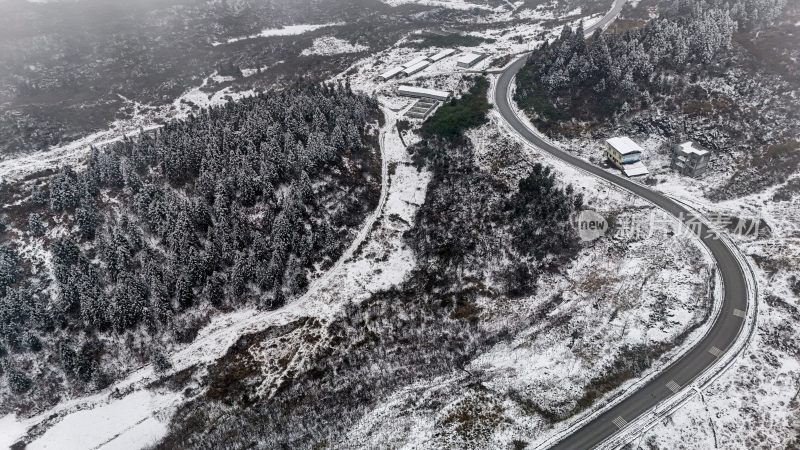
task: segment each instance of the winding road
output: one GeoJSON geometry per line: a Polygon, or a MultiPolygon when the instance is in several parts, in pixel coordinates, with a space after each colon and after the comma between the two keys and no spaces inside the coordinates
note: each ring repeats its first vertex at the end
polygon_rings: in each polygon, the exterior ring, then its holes
{"type": "MultiPolygon", "coordinates": [[[[499,77],[494,93],[495,106],[502,117],[513,130],[535,147],[583,171],[610,182],[648,201],[692,227],[715,259],[716,265],[723,282],[724,296],[720,311],[706,335],[689,350],[638,390],[607,410],[598,415],[579,429],[550,448],[568,450],[589,449],[599,445],[622,430],[636,419],[685,389],[708,369],[714,367],[733,346],[745,328],[749,294],[745,268],[726,242],[688,209],[666,196],[647,187],[607,171],[589,162],[557,148],[528,127],[511,106],[509,93],[515,77],[528,58],[523,56],[508,67],[499,77]]],[[[625,0],[617,0],[609,13],[598,22],[586,30],[587,34],[612,22],[625,4],[625,0]]]]}

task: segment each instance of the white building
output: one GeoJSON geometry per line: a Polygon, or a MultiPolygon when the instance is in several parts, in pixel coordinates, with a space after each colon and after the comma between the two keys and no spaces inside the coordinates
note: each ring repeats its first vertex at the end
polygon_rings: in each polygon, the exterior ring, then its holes
{"type": "Polygon", "coordinates": [[[626,176],[631,177],[640,176],[650,174],[647,168],[641,161],[642,147],[628,137],[623,136],[619,137],[614,137],[606,140],[606,155],[609,161],[622,171],[626,176]]]}
{"type": "Polygon", "coordinates": [[[406,77],[417,73],[428,67],[431,63],[425,60],[413,65],[408,67],[402,70],[401,74],[406,77]]]}
{"type": "Polygon", "coordinates": [[[418,65],[420,63],[429,61],[427,56],[421,56],[407,62],[401,66],[405,69],[418,65]]]}
{"type": "Polygon", "coordinates": [[[396,91],[398,95],[402,96],[418,98],[428,98],[440,101],[447,101],[450,97],[450,92],[405,85],[398,86],[396,91]]]}
{"type": "Polygon", "coordinates": [[[487,55],[477,53],[473,53],[469,52],[462,55],[458,58],[456,63],[458,67],[467,68],[472,67],[485,58],[487,55]]]}
{"type": "Polygon", "coordinates": [[[404,68],[402,67],[394,67],[381,74],[379,77],[382,81],[386,81],[395,77],[403,72],[404,68]]]}
{"type": "Polygon", "coordinates": [[[443,50],[434,55],[429,58],[431,62],[437,62],[452,55],[456,53],[456,50],[452,49],[446,49],[448,50],[443,50]]]}

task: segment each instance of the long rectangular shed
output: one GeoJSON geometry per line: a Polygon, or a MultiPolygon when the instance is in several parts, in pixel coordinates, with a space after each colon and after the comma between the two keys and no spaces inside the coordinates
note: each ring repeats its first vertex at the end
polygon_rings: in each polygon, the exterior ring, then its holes
{"type": "Polygon", "coordinates": [[[450,92],[405,85],[400,85],[397,89],[397,94],[401,96],[420,98],[428,98],[440,101],[447,101],[450,97],[450,92]]]}
{"type": "Polygon", "coordinates": [[[457,63],[458,67],[468,68],[473,66],[488,56],[484,54],[474,53],[466,53],[458,58],[457,63]]]}
{"type": "Polygon", "coordinates": [[[426,56],[420,56],[418,57],[413,59],[409,61],[402,65],[402,67],[406,69],[419,64],[419,63],[428,61],[428,57],[426,56]]]}
{"type": "Polygon", "coordinates": [[[456,53],[456,50],[452,49],[447,49],[439,52],[429,58],[432,62],[437,62],[452,55],[456,53]]]}
{"type": "Polygon", "coordinates": [[[426,60],[418,63],[412,66],[406,68],[402,70],[402,75],[406,76],[410,76],[419,72],[428,67],[431,63],[426,60]]]}
{"type": "Polygon", "coordinates": [[[395,77],[401,73],[403,72],[404,68],[402,67],[393,67],[380,75],[380,79],[383,81],[386,81],[395,77]]]}

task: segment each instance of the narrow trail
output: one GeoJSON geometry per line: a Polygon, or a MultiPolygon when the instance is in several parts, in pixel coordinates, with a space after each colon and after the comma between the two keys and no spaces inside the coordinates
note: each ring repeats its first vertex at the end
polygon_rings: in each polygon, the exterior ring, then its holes
{"type": "Polygon", "coordinates": [[[381,215],[386,203],[389,185],[388,174],[388,161],[385,142],[386,134],[392,132],[394,128],[393,122],[388,119],[392,115],[384,109],[387,120],[380,130],[379,141],[381,164],[381,190],[377,205],[364,221],[348,247],[331,267],[321,276],[313,280],[304,294],[280,309],[269,311],[245,311],[228,314],[217,318],[199,334],[193,342],[170,356],[172,367],[168,374],[156,374],[151,365],[146,365],[133,370],[125,379],[116,382],[110,387],[98,393],[64,402],[49,410],[23,421],[27,430],[46,424],[36,435],[41,435],[63,417],[75,412],[89,410],[108,404],[111,395],[116,392],[123,392],[127,395],[138,390],[143,389],[156,380],[193,366],[212,362],[220,357],[243,335],[259,331],[273,325],[280,325],[304,316],[314,315],[320,317],[328,317],[336,311],[335,306],[326,303],[320,298],[342,272],[344,265],[368,237],[372,228],[381,215]]]}

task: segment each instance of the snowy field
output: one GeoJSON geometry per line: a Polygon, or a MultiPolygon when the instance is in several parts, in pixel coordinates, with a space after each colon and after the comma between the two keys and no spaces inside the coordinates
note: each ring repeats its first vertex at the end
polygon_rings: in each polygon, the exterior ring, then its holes
{"type": "Polygon", "coordinates": [[[345,40],[330,36],[326,36],[315,39],[312,46],[302,51],[301,55],[305,56],[314,55],[320,55],[325,56],[342,54],[363,52],[369,50],[368,46],[360,44],[353,44],[345,40]]]}
{"type": "Polygon", "coordinates": [[[261,37],[282,36],[287,36],[298,35],[324,28],[342,25],[341,23],[327,23],[323,24],[301,24],[291,25],[280,28],[265,29],[258,33],[250,35],[230,38],[223,42],[213,42],[212,45],[217,46],[236,42],[249,39],[253,39],[261,37]]]}
{"type": "Polygon", "coordinates": [[[400,5],[411,4],[426,6],[440,7],[444,8],[465,10],[472,9],[476,9],[492,10],[492,8],[484,4],[475,3],[464,0],[383,0],[383,3],[395,7],[400,5]]]}

